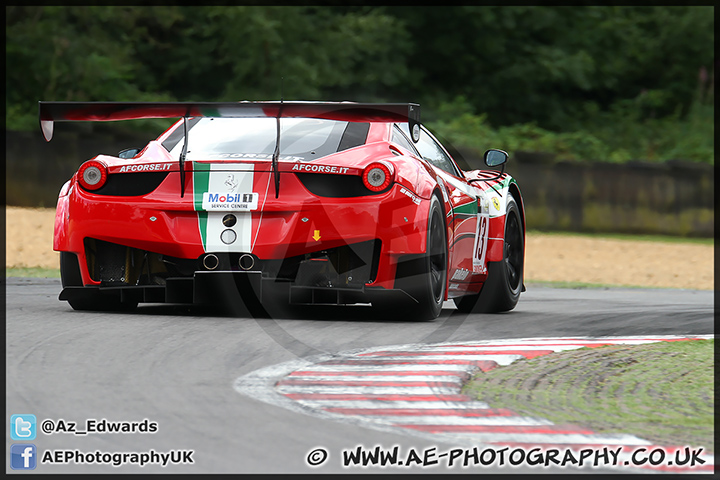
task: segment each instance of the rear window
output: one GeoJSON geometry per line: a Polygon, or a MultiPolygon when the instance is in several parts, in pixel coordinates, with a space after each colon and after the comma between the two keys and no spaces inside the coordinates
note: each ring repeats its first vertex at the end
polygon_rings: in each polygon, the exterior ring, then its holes
{"type": "MultiPolygon", "coordinates": [[[[188,159],[204,160],[242,158],[271,158],[275,148],[277,133],[276,118],[202,118],[189,125],[188,159]]],[[[315,119],[284,118],[279,121],[281,126],[280,143],[280,158],[307,161],[322,157],[345,149],[364,144],[366,140],[369,124],[365,123],[315,119]]],[[[169,152],[178,159],[183,146],[183,139],[181,134],[169,152]]],[[[178,129],[182,133],[182,124],[178,129]]]]}

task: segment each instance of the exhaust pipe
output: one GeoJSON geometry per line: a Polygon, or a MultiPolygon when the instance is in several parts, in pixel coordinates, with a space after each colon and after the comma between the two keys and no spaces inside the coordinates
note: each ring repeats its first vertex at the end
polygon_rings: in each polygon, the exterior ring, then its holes
{"type": "Polygon", "coordinates": [[[212,270],[216,269],[219,265],[219,260],[217,256],[213,254],[208,254],[204,257],[202,262],[204,267],[208,270],[212,270]]]}
{"type": "Polygon", "coordinates": [[[243,270],[248,270],[252,269],[255,263],[255,260],[252,254],[244,254],[240,256],[238,263],[239,267],[243,270]]]}

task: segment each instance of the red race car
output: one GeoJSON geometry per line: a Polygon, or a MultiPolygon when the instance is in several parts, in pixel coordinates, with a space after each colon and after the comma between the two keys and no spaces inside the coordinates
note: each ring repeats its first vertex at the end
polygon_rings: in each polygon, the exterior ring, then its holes
{"type": "Polygon", "coordinates": [[[46,140],[51,141],[54,121],[107,121],[146,118],[178,118],[178,122],[141,150],[128,149],[115,156],[99,155],[85,162],[59,192],[54,229],[54,250],[59,251],[63,290],[59,296],[77,310],[133,309],[139,303],[238,304],[255,316],[264,314],[268,305],[369,303],[383,312],[396,312],[409,319],[436,319],[445,300],[452,299],[463,312],[499,312],[514,309],[523,290],[525,229],[523,201],[517,182],[503,170],[508,154],[495,148],[485,152],[485,164],[502,170],[462,171],[448,152],[420,122],[420,107],[414,103],[282,102],[179,102],[165,103],[39,102],[40,125],[46,140]]]}

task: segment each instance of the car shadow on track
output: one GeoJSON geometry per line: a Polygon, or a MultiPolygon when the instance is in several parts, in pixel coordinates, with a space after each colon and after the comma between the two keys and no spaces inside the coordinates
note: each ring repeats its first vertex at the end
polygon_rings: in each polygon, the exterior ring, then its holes
{"type": "MultiPolygon", "coordinates": [[[[382,312],[368,304],[346,305],[305,305],[277,306],[265,308],[261,311],[249,312],[244,309],[236,309],[229,307],[206,305],[167,304],[141,304],[133,311],[134,315],[205,317],[236,319],[249,319],[302,320],[329,321],[356,321],[405,323],[410,322],[425,323],[429,320],[419,320],[392,313],[382,312]]],[[[429,322],[441,321],[458,312],[453,308],[444,308],[438,318],[429,322]]]]}

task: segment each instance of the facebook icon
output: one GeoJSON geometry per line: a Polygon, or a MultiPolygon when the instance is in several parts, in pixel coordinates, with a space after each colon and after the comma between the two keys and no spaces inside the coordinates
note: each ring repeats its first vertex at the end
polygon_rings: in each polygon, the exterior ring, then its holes
{"type": "Polygon", "coordinates": [[[11,468],[15,470],[30,470],[35,469],[37,464],[36,457],[36,446],[33,444],[13,444],[11,447],[11,468]]]}

